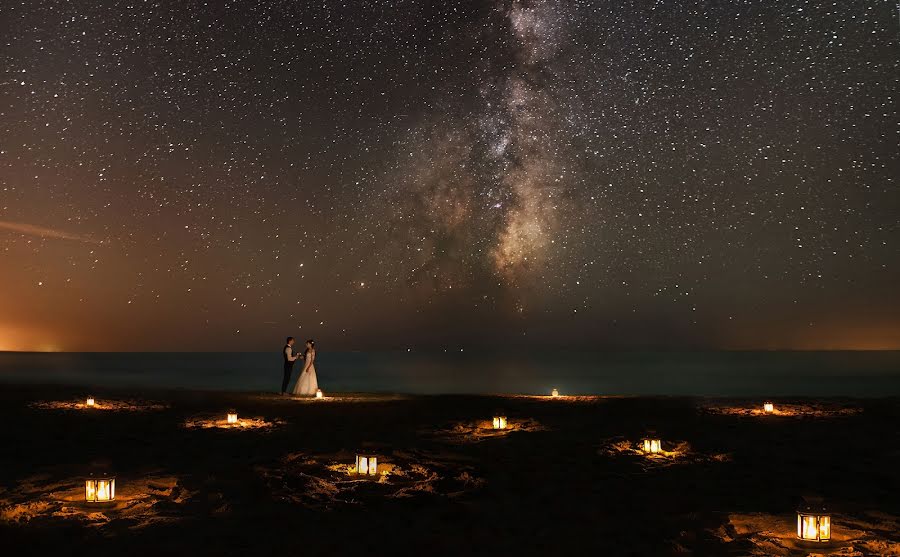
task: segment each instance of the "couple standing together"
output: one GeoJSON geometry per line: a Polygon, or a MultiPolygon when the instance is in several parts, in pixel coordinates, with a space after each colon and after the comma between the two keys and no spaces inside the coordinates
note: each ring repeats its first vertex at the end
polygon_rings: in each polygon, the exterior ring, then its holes
{"type": "Polygon", "coordinates": [[[316,353],[315,348],[315,343],[312,339],[306,340],[306,348],[304,352],[295,354],[293,348],[296,340],[292,337],[288,337],[283,352],[284,363],[283,378],[281,393],[282,395],[286,394],[291,377],[294,363],[299,359],[303,359],[303,368],[297,381],[293,389],[290,394],[295,395],[315,396],[318,387],[316,374],[314,363],[316,353]]]}

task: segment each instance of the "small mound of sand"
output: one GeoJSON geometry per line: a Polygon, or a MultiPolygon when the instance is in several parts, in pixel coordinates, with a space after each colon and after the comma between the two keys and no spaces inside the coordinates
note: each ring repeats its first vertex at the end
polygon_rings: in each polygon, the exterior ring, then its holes
{"type": "Polygon", "coordinates": [[[0,521],[11,524],[25,525],[35,522],[52,525],[61,521],[78,523],[87,526],[103,526],[113,521],[127,529],[139,529],[158,523],[175,521],[185,514],[178,512],[178,507],[184,504],[195,495],[182,487],[176,477],[151,475],[144,478],[117,478],[115,501],[98,505],[86,503],[84,499],[84,481],[78,480],[52,481],[43,476],[35,476],[22,481],[16,488],[0,495],[0,521]]]}
{"type": "Polygon", "coordinates": [[[703,411],[713,414],[749,417],[808,417],[821,418],[853,415],[862,412],[860,408],[848,405],[821,403],[774,403],[774,410],[771,414],[765,412],[761,403],[757,406],[735,405],[715,403],[702,407],[703,411]]]}
{"type": "Polygon", "coordinates": [[[44,401],[34,402],[29,405],[32,408],[43,410],[65,410],[94,411],[137,412],[165,410],[168,406],[161,403],[131,399],[133,400],[107,400],[98,398],[93,406],[88,406],[85,400],[71,401],[44,401]]]}
{"type": "Polygon", "coordinates": [[[502,429],[494,429],[492,420],[457,422],[447,427],[423,431],[423,435],[456,443],[478,443],[486,440],[502,438],[517,432],[532,432],[543,431],[547,429],[534,419],[528,418],[508,418],[506,428],[502,429]]]}
{"type": "Polygon", "coordinates": [[[254,417],[248,418],[240,417],[236,423],[228,423],[226,418],[221,418],[213,417],[206,415],[189,418],[184,422],[183,427],[188,428],[237,430],[239,431],[259,429],[269,429],[283,424],[283,421],[275,419],[270,420],[260,417],[254,417]]]}
{"type": "Polygon", "coordinates": [[[611,456],[629,456],[639,458],[642,467],[646,469],[664,467],[682,463],[724,462],[730,459],[729,454],[707,454],[693,451],[691,445],[685,441],[668,441],[663,439],[661,443],[661,451],[656,453],[645,453],[640,441],[621,439],[611,439],[600,449],[599,453],[611,456]]]}
{"type": "Polygon", "coordinates": [[[252,396],[253,399],[270,402],[275,401],[290,403],[357,403],[390,402],[404,400],[411,398],[405,395],[385,394],[345,393],[329,393],[325,392],[323,398],[317,398],[313,396],[288,395],[270,394],[261,394],[252,396]]]}
{"type": "Polygon", "coordinates": [[[449,497],[454,498],[481,487],[485,481],[476,477],[469,466],[451,457],[415,452],[394,452],[380,458],[375,476],[361,476],[356,474],[354,454],[311,455],[302,453],[294,453],[284,457],[276,466],[256,468],[275,496],[306,507],[332,509],[340,506],[374,504],[380,501],[425,496],[449,497]]]}
{"type": "Polygon", "coordinates": [[[610,396],[598,395],[566,395],[562,394],[554,397],[548,394],[546,395],[497,395],[503,398],[518,399],[526,399],[538,401],[580,403],[598,403],[610,398],[619,398],[610,396]]]}
{"type": "Polygon", "coordinates": [[[900,529],[900,518],[880,513],[869,512],[859,517],[832,513],[832,538],[830,542],[820,543],[799,541],[796,536],[796,514],[774,515],[761,513],[733,514],[728,515],[728,522],[711,533],[728,548],[740,549],[741,554],[756,556],[768,556],[788,557],[796,555],[887,556],[900,556],[900,540],[896,537],[900,529]]]}

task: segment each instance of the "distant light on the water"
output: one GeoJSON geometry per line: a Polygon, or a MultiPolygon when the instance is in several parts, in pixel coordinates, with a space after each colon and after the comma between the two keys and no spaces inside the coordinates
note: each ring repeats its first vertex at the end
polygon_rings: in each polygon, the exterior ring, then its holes
{"type": "Polygon", "coordinates": [[[89,503],[110,502],[115,500],[115,477],[106,477],[94,478],[92,477],[85,480],[85,501],[89,503]]]}

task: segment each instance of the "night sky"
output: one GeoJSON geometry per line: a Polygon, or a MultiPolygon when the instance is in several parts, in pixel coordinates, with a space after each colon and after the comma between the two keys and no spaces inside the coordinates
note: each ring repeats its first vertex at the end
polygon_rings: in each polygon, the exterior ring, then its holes
{"type": "Polygon", "coordinates": [[[372,349],[753,348],[900,348],[898,144],[898,5],[890,1],[626,1],[339,2],[29,1],[0,3],[0,350],[280,350],[284,336],[315,337],[324,350],[372,349]]]}

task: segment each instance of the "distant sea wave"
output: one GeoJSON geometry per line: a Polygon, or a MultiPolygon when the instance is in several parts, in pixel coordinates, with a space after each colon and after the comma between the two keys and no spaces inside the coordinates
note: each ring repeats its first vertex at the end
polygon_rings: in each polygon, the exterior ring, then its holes
{"type": "MultiPolygon", "coordinates": [[[[316,364],[320,386],[331,392],[384,392],[418,394],[545,394],[555,387],[565,394],[741,396],[841,396],[868,397],[900,395],[900,351],[863,352],[582,352],[536,353],[412,352],[369,353],[351,352],[318,354],[316,364]]],[[[271,353],[0,353],[0,382],[119,387],[253,391],[274,391],[280,388],[282,359],[277,349],[271,353]]]]}

